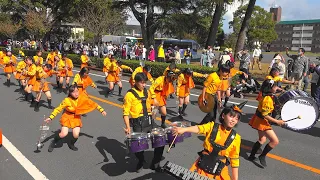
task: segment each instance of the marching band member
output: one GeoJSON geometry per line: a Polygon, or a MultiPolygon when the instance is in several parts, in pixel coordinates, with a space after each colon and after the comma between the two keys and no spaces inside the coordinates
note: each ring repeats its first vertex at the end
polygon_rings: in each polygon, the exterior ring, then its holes
{"type": "Polygon", "coordinates": [[[111,63],[111,59],[110,61],[112,55],[109,53],[105,58],[103,64],[104,64],[103,69],[104,74],[105,72],[106,81],[107,83],[107,80],[109,69],[111,63]]]}
{"type": "Polygon", "coordinates": [[[141,72],[145,73],[149,81],[152,83],[154,82],[152,75],[150,74],[151,70],[151,67],[148,65],[143,66],[145,67],[140,66],[135,69],[130,78],[129,82],[131,85],[131,87],[134,87],[135,82],[134,78],[136,74],[141,72]]]}
{"type": "Polygon", "coordinates": [[[43,61],[42,52],[40,49],[37,53],[37,55],[33,56],[33,61],[34,59],[35,64],[39,64],[39,66],[42,66],[43,65],[43,61]]]}
{"type": "Polygon", "coordinates": [[[84,67],[88,67],[89,65],[88,64],[90,60],[86,53],[86,51],[83,51],[81,57],[80,56],[81,60],[81,69],[84,67]]]}
{"type": "Polygon", "coordinates": [[[4,49],[3,48],[0,52],[0,65],[1,67],[4,66],[3,58],[6,56],[6,50],[4,49]]]}
{"type": "Polygon", "coordinates": [[[154,99],[154,104],[158,105],[161,116],[161,126],[162,128],[166,128],[165,122],[167,113],[166,110],[166,100],[169,95],[173,93],[174,93],[174,88],[172,82],[174,81],[175,77],[175,76],[174,72],[169,70],[166,74],[166,76],[162,76],[158,77],[150,87],[149,90],[151,94],[151,98],[154,99]]]}
{"type": "Polygon", "coordinates": [[[125,65],[122,65],[122,63],[119,59],[117,62],[114,58],[114,56],[112,56],[111,59],[111,63],[109,69],[109,71],[108,75],[107,80],[109,83],[109,88],[107,91],[107,96],[111,93],[113,93],[114,87],[117,84],[119,86],[119,90],[118,94],[120,97],[122,89],[122,84],[121,79],[122,71],[123,69],[128,70],[132,72],[134,71],[129,67],[125,65]]]}
{"type": "Polygon", "coordinates": [[[234,68],[234,63],[230,62],[225,63],[230,66],[230,72],[228,76],[222,77],[222,83],[218,91],[219,94],[220,92],[220,96],[221,98],[225,97],[225,99],[223,107],[226,107],[227,105],[227,103],[231,94],[231,90],[230,85],[231,87],[230,81],[234,76],[238,75],[242,75],[242,73],[245,77],[249,76],[247,74],[234,68]]]}
{"type": "Polygon", "coordinates": [[[81,69],[79,73],[75,75],[72,85],[77,84],[77,89],[79,90],[80,94],[83,92],[88,95],[86,89],[89,85],[90,86],[94,88],[96,88],[96,86],[92,79],[90,78],[89,73],[89,69],[86,67],[85,67],[81,69]]]}
{"type": "Polygon", "coordinates": [[[56,57],[57,55],[60,60],[61,56],[59,53],[58,49],[55,48],[55,49],[50,52],[47,56],[46,60],[46,64],[51,64],[54,69],[56,66],[57,59],[54,58],[56,57]]]}
{"type": "Polygon", "coordinates": [[[27,63],[29,58],[27,56],[26,58],[25,56],[24,61],[22,61],[18,62],[16,69],[16,73],[15,77],[18,81],[20,86],[21,91],[22,89],[23,91],[26,85],[26,78],[23,74],[25,70],[26,72],[27,63]]]}
{"type": "Polygon", "coordinates": [[[179,101],[179,106],[178,104],[179,112],[179,116],[182,120],[182,116],[184,115],[185,111],[186,108],[189,103],[190,90],[194,88],[195,86],[193,79],[193,77],[205,78],[209,75],[206,74],[206,75],[195,72],[194,72],[189,68],[187,68],[183,70],[183,72],[178,76],[177,85],[178,83],[177,87],[176,94],[179,101]]]}
{"type": "Polygon", "coordinates": [[[73,75],[72,68],[73,70],[73,62],[68,57],[67,59],[67,54],[63,54],[62,59],[61,58],[57,64],[57,69],[59,72],[59,83],[61,87],[62,89],[63,87],[63,83],[65,77],[66,79],[66,88],[70,87],[69,86],[70,77],[74,76],[73,75]]]}
{"type": "Polygon", "coordinates": [[[248,159],[252,161],[255,160],[255,155],[264,142],[265,144],[267,137],[270,141],[265,147],[259,158],[261,165],[265,167],[267,166],[266,161],[266,155],[274,148],[278,145],[279,141],[277,136],[273,130],[269,122],[275,123],[281,126],[286,123],[282,120],[277,120],[271,116],[274,109],[274,95],[279,88],[276,84],[274,80],[265,80],[261,87],[262,95],[262,99],[259,103],[258,107],[255,114],[251,119],[249,123],[250,126],[258,131],[259,140],[253,145],[251,153],[248,159]]]}
{"type": "Polygon", "coordinates": [[[29,97],[30,95],[33,104],[35,98],[34,97],[32,93],[32,89],[36,81],[36,75],[35,77],[37,67],[36,66],[36,65],[32,63],[32,61],[31,57],[27,57],[27,62],[26,71],[23,71],[22,75],[26,76],[27,79],[28,77],[28,81],[26,86],[24,90],[25,92],[25,100],[28,101],[29,97]]]}
{"type": "MultiPolygon", "coordinates": [[[[157,126],[152,117],[151,114],[152,109],[151,106],[153,100],[149,90],[148,92],[146,88],[145,89],[146,83],[148,79],[145,73],[141,72],[136,74],[134,79],[135,81],[134,87],[128,91],[124,98],[123,111],[123,117],[126,128],[124,129],[126,134],[128,135],[131,133],[130,124],[133,128],[133,132],[140,132],[149,133],[152,129],[157,127],[157,126]]],[[[158,147],[154,149],[154,155],[151,166],[150,168],[158,172],[161,170],[160,163],[163,154],[164,146],[162,147],[158,147]]],[[[140,172],[143,166],[144,161],[144,151],[136,153],[135,154],[139,161],[136,167],[136,172],[140,172]]]]}
{"type": "MultiPolygon", "coordinates": [[[[178,70],[176,64],[177,63],[174,62],[170,63],[170,64],[164,71],[163,76],[166,76],[168,71],[169,70],[175,73],[176,73],[180,72],[179,68],[178,70]]],[[[170,98],[173,99],[174,99],[174,98],[172,94],[170,94],[170,98]]],[[[173,80],[172,83],[173,85],[173,80]]]]}
{"type": "Polygon", "coordinates": [[[65,98],[58,107],[54,109],[50,116],[44,121],[47,123],[51,122],[59,113],[65,110],[63,114],[60,119],[61,129],[60,133],[55,136],[54,139],[49,146],[48,151],[52,152],[55,147],[55,144],[66,136],[67,136],[69,129],[72,129],[73,134],[73,138],[68,146],[72,151],[76,151],[79,149],[74,145],[78,139],[80,131],[82,127],[81,115],[88,113],[96,109],[104,116],[107,114],[103,108],[93,101],[86,96],[81,94],[76,84],[70,86],[68,97],[65,98]]]}
{"type": "Polygon", "coordinates": [[[36,80],[32,89],[35,93],[36,91],[36,97],[35,101],[36,103],[35,107],[35,111],[39,111],[39,104],[41,97],[43,91],[45,95],[46,95],[48,103],[48,108],[51,109],[52,109],[52,98],[49,86],[49,82],[45,81],[45,79],[53,75],[54,73],[52,69],[52,65],[50,64],[46,64],[42,66],[38,66],[36,70],[36,76],[35,74],[36,80]]]}
{"type": "Polygon", "coordinates": [[[207,114],[203,119],[200,124],[203,124],[211,121],[215,121],[217,119],[216,118],[218,107],[220,108],[222,107],[222,103],[220,95],[220,93],[217,93],[217,92],[221,85],[221,81],[220,77],[226,77],[230,72],[230,68],[228,65],[224,64],[221,64],[219,68],[218,73],[216,72],[211,73],[207,78],[204,83],[204,87],[201,95],[203,99],[203,105],[205,105],[206,107],[207,102],[205,99],[205,93],[207,93],[213,96],[215,101],[213,111],[207,114]]]}
{"type": "Polygon", "coordinates": [[[195,171],[201,175],[210,178],[217,180],[238,180],[239,157],[241,140],[241,136],[233,129],[240,120],[241,119],[242,109],[246,102],[244,102],[237,106],[227,107],[223,109],[220,115],[219,120],[220,123],[210,122],[202,125],[198,125],[184,128],[180,127],[173,127],[174,135],[181,134],[188,132],[194,133],[201,134],[205,135],[205,139],[203,144],[204,150],[198,153],[200,157],[197,159],[190,169],[190,171],[195,171]],[[228,170],[228,165],[231,164],[232,174],[231,179],[228,170]]]}
{"type": "Polygon", "coordinates": [[[7,51],[6,56],[3,57],[3,61],[5,66],[4,69],[5,74],[6,72],[7,80],[7,85],[9,88],[11,83],[10,80],[11,74],[16,75],[16,70],[15,65],[17,64],[17,60],[15,56],[10,52],[12,51],[7,51]]]}

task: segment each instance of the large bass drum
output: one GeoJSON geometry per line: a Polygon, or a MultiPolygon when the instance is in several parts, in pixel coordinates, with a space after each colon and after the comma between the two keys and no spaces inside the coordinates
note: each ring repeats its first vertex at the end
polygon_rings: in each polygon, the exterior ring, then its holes
{"type": "Polygon", "coordinates": [[[308,129],[314,126],[317,121],[319,114],[319,108],[315,100],[305,92],[304,91],[296,90],[291,90],[285,92],[278,96],[276,103],[276,107],[280,107],[281,109],[281,119],[285,121],[289,120],[291,121],[286,122],[286,126],[287,128],[295,131],[299,131],[308,129]],[[296,118],[299,116],[301,118],[296,118]],[[294,119],[295,120],[291,120],[290,119],[294,119]]]}

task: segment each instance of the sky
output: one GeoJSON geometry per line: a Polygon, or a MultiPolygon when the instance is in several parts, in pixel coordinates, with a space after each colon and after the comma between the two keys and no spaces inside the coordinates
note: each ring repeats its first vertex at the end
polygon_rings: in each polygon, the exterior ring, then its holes
{"type": "MultiPolygon", "coordinates": [[[[282,7],[282,15],[281,20],[297,20],[316,19],[320,19],[320,13],[319,9],[320,5],[320,0],[266,0],[257,0],[255,4],[262,7],[266,10],[269,11],[270,7],[275,4],[282,7]]],[[[226,34],[232,32],[232,29],[229,29],[229,27],[228,22],[233,20],[233,14],[238,8],[238,7],[242,4],[238,2],[228,6],[227,11],[223,18],[223,28],[226,34]]],[[[132,13],[130,13],[131,18],[126,22],[129,24],[139,25],[139,22],[137,21],[132,13]]]]}

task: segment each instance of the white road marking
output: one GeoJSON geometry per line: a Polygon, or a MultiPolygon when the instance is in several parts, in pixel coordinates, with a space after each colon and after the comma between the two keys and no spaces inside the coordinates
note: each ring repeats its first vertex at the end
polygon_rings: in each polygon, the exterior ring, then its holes
{"type": "MultiPolygon", "coordinates": [[[[91,73],[88,74],[99,77],[101,77],[105,78],[105,76],[97,74],[91,73]]],[[[255,106],[249,105],[245,105],[246,107],[253,108],[258,108],[255,106]]],[[[229,101],[228,100],[229,103],[234,104],[240,104],[240,103],[229,101]]],[[[191,94],[189,95],[197,97],[200,95],[196,94],[191,94]]],[[[72,71],[76,72],[80,72],[77,70],[72,70],[72,71]]],[[[124,80],[121,81],[125,82],[129,82],[130,81],[124,80]]],[[[151,85],[146,85],[149,86],[151,85]]]]}
{"type": "Polygon", "coordinates": [[[3,145],[8,151],[20,164],[35,180],[48,180],[48,178],[43,174],[27,159],[12,143],[2,134],[3,141],[3,145]]]}

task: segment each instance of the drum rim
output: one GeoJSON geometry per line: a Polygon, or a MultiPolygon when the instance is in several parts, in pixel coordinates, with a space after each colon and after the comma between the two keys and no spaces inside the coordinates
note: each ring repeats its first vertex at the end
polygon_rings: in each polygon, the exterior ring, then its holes
{"type": "Polygon", "coordinates": [[[129,140],[131,139],[135,140],[140,139],[144,139],[148,138],[148,134],[143,132],[133,132],[131,133],[125,137],[129,140]],[[128,136],[136,135],[140,135],[139,134],[142,136],[138,137],[130,137],[128,136]]]}
{"type": "MultiPolygon", "coordinates": [[[[313,124],[308,127],[301,129],[292,128],[287,126],[285,126],[285,128],[290,130],[297,131],[297,132],[300,131],[307,130],[311,128],[317,123],[319,116],[319,107],[316,102],[312,97],[307,97],[297,96],[287,101],[286,103],[292,100],[298,99],[311,100],[312,100],[312,102],[308,101],[315,109],[316,115],[315,122],[314,120],[313,124]]],[[[282,118],[281,114],[283,106],[285,105],[285,103],[281,106],[280,117],[282,118]]]]}

